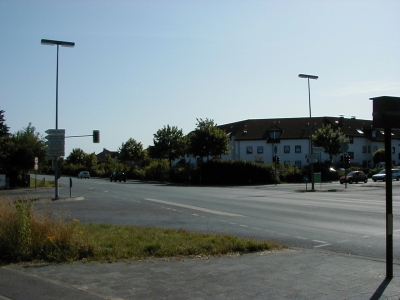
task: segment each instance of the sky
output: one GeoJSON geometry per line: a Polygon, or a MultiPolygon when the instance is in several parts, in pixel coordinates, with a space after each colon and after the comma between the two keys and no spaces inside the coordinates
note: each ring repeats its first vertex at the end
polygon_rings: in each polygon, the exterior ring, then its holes
{"type": "Polygon", "coordinates": [[[307,79],[297,77],[301,73],[320,76],[317,80],[310,80],[311,112],[313,117],[342,115],[372,121],[372,102],[369,98],[380,96],[400,96],[400,0],[259,0],[228,1],[220,0],[174,0],[123,1],[99,0],[73,1],[50,0],[46,1],[0,0],[0,106],[12,134],[32,124],[44,138],[46,129],[56,129],[56,74],[57,46],[41,45],[41,39],[75,42],[75,48],[59,47],[58,94],[58,129],[65,129],[65,155],[69,155],[73,149],[79,148],[88,153],[98,153],[106,149],[114,152],[131,137],[146,148],[153,143],[153,135],[165,126],[176,126],[186,134],[195,129],[198,119],[210,119],[219,125],[250,119],[310,117],[307,79]],[[100,143],[94,144],[91,137],[72,137],[92,134],[95,129],[100,131],[100,143]]]}

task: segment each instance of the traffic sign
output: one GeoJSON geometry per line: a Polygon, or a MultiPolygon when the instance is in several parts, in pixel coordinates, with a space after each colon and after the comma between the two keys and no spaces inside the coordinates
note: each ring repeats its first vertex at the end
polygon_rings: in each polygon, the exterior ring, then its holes
{"type": "Polygon", "coordinates": [[[318,155],[316,154],[307,154],[306,157],[308,159],[318,159],[318,155]]]}
{"type": "Polygon", "coordinates": [[[49,129],[45,131],[45,133],[53,135],[65,135],[65,129],[49,129]]]}
{"type": "Polygon", "coordinates": [[[60,156],[65,156],[65,152],[64,148],[60,149],[56,148],[58,149],[46,149],[46,156],[53,156],[51,157],[60,156]]]}
{"type": "Polygon", "coordinates": [[[50,147],[50,148],[59,147],[64,147],[65,143],[65,140],[63,139],[51,139],[47,141],[44,143],[50,147]]]}
{"type": "Polygon", "coordinates": [[[307,160],[309,164],[310,163],[317,163],[318,161],[318,159],[314,158],[316,159],[312,158],[307,160]]]}
{"type": "Polygon", "coordinates": [[[320,153],[324,151],[324,147],[313,147],[313,153],[320,153]]]}
{"type": "Polygon", "coordinates": [[[45,138],[49,140],[57,140],[55,139],[64,140],[65,138],[65,136],[63,135],[47,135],[45,138]]]}

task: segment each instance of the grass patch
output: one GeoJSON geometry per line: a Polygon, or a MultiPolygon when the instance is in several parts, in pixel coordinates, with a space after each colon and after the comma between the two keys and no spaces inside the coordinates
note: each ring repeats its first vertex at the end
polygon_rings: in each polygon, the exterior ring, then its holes
{"type": "Polygon", "coordinates": [[[34,211],[32,200],[8,200],[0,198],[0,263],[31,262],[38,262],[43,261],[52,262],[95,261],[105,261],[112,262],[131,259],[186,257],[227,255],[236,253],[241,254],[282,249],[281,245],[271,241],[240,238],[229,235],[221,235],[197,233],[181,230],[132,226],[121,226],[106,224],[83,224],[76,220],[69,222],[52,220],[50,213],[34,211]]]}
{"type": "MultiPolygon", "coordinates": [[[[54,187],[55,184],[54,181],[49,180],[45,180],[45,178],[36,178],[36,187],[54,187]]],[[[35,187],[35,177],[30,177],[30,187],[35,187]]]]}

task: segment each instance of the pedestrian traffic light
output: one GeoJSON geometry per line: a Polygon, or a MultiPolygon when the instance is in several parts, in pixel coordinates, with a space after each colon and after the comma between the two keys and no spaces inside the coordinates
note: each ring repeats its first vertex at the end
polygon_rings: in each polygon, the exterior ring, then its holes
{"type": "Polygon", "coordinates": [[[279,157],[277,157],[277,163],[280,163],[281,158],[279,157]]]}
{"type": "Polygon", "coordinates": [[[100,141],[100,134],[99,130],[93,130],[93,143],[99,143],[100,141]]]}
{"type": "Polygon", "coordinates": [[[350,166],[351,160],[350,156],[346,156],[345,158],[345,162],[348,166],[349,164],[350,166]]]}

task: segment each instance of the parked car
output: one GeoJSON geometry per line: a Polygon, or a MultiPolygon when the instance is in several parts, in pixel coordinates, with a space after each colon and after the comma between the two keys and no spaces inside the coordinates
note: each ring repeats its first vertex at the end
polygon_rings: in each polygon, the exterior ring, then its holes
{"type": "Polygon", "coordinates": [[[368,178],[366,174],[362,171],[351,171],[345,176],[340,177],[340,183],[342,184],[346,182],[350,183],[351,185],[354,181],[355,183],[362,182],[366,183],[368,182],[368,178]]]}
{"type": "MultiPolygon", "coordinates": [[[[378,173],[373,175],[372,178],[373,181],[376,182],[378,180],[386,181],[386,170],[384,170],[386,169],[382,170],[378,173]]],[[[399,181],[400,179],[400,169],[392,169],[392,179],[395,180],[399,181]]]]}
{"type": "Polygon", "coordinates": [[[114,180],[115,183],[118,179],[119,182],[123,181],[126,182],[126,176],[124,172],[122,171],[115,171],[111,174],[110,178],[110,182],[112,182],[114,180]]]}
{"type": "Polygon", "coordinates": [[[78,176],[78,179],[83,179],[81,178],[90,179],[90,173],[87,171],[82,171],[78,174],[77,178],[78,176]]]}

